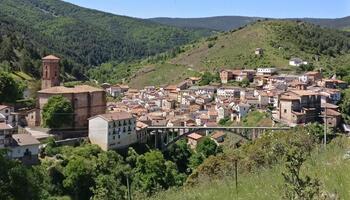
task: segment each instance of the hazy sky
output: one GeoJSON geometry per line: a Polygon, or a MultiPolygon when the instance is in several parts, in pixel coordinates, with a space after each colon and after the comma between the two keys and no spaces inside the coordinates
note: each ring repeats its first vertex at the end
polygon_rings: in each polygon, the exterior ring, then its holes
{"type": "Polygon", "coordinates": [[[330,18],[336,18],[350,15],[350,0],[64,0],[81,6],[118,14],[142,18],[161,17],[204,17],[211,16],[234,15],[250,16],[269,17],[283,18],[294,17],[307,17],[330,18]]]}

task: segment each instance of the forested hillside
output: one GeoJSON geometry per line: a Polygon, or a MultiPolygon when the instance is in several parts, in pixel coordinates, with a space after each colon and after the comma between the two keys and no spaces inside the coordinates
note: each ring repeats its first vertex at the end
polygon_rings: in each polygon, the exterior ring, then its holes
{"type": "MultiPolygon", "coordinates": [[[[130,85],[140,87],[145,85],[154,84],[153,80],[158,79],[158,85],[165,84],[169,84],[192,75],[196,72],[203,72],[205,71],[216,72],[221,69],[230,68],[230,69],[245,68],[254,69],[258,67],[276,67],[285,72],[291,73],[304,70],[296,67],[289,66],[289,58],[298,57],[310,63],[313,69],[323,69],[330,75],[336,74],[345,80],[350,80],[348,75],[350,56],[350,38],[348,32],[325,28],[308,23],[299,21],[273,20],[263,20],[232,31],[222,33],[203,39],[198,42],[186,45],[182,47],[177,55],[170,57],[158,57],[156,61],[142,63],[137,66],[139,70],[130,74],[130,85]],[[263,55],[257,56],[254,52],[256,48],[263,48],[263,55]],[[136,78],[131,74],[137,74],[136,78]],[[169,75],[171,67],[172,74],[169,75]]],[[[134,68],[127,69],[132,72],[134,68]]],[[[99,79],[98,75],[93,77],[99,79]]]]}
{"type": "Polygon", "coordinates": [[[254,22],[263,18],[254,17],[232,16],[218,16],[218,17],[196,18],[152,18],[149,20],[156,22],[167,25],[170,25],[178,27],[187,28],[202,28],[211,30],[222,31],[227,31],[244,26],[252,22],[254,22]]]}
{"type": "MultiPolygon", "coordinates": [[[[263,20],[265,18],[259,17],[232,16],[219,16],[215,17],[191,18],[164,18],[166,17],[160,18],[153,18],[149,19],[149,20],[163,24],[170,25],[178,27],[195,28],[202,28],[210,30],[223,31],[227,31],[238,28],[259,20],[263,20]]],[[[342,29],[346,30],[350,28],[350,17],[346,17],[342,18],[331,19],[311,18],[289,19],[283,19],[285,20],[298,20],[307,22],[329,28],[338,29],[342,29]]],[[[273,20],[273,17],[268,19],[273,20]]]]}
{"type": "Polygon", "coordinates": [[[118,62],[138,59],[166,51],[180,45],[185,44],[208,34],[207,30],[193,30],[176,28],[158,24],[147,20],[138,19],[110,14],[89,9],[82,8],[59,0],[0,0],[0,35],[2,43],[0,50],[0,63],[9,62],[12,68],[17,68],[28,67],[21,64],[21,57],[28,57],[32,62],[38,72],[37,59],[46,53],[53,53],[65,59],[64,63],[66,72],[78,75],[83,73],[90,66],[96,66],[104,62],[112,60],[118,62]]]}

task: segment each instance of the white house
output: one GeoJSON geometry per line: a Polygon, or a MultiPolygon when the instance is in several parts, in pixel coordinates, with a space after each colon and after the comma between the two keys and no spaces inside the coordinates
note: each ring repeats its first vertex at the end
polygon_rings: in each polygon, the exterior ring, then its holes
{"type": "Polygon", "coordinates": [[[328,103],[337,104],[341,99],[341,91],[338,89],[324,89],[321,93],[320,91],[321,97],[321,103],[328,103]]]}
{"type": "Polygon", "coordinates": [[[13,127],[11,125],[7,124],[4,122],[0,122],[0,149],[5,148],[10,142],[8,138],[10,137],[8,136],[11,136],[13,131],[13,127]]]}
{"type": "Polygon", "coordinates": [[[210,95],[215,93],[216,91],[216,87],[212,86],[193,86],[188,89],[188,90],[197,95],[201,95],[208,94],[210,95]]]}
{"type": "Polygon", "coordinates": [[[9,157],[13,159],[17,159],[21,160],[26,163],[35,163],[38,161],[39,149],[40,142],[35,138],[29,134],[13,134],[9,153],[8,152],[9,157]]]}
{"type": "Polygon", "coordinates": [[[229,114],[228,109],[223,106],[220,106],[220,107],[216,109],[218,114],[217,120],[216,120],[217,122],[221,120],[222,119],[223,119],[228,116],[229,116],[229,114]]]}
{"type": "Polygon", "coordinates": [[[292,58],[291,60],[290,58],[289,65],[292,66],[298,67],[302,65],[307,65],[308,63],[308,62],[301,60],[303,59],[297,58],[292,58]]]}
{"type": "Polygon", "coordinates": [[[0,122],[6,122],[6,123],[11,125],[14,126],[16,125],[16,119],[14,115],[12,113],[14,112],[14,108],[9,106],[4,105],[0,105],[0,122]]]}
{"type": "Polygon", "coordinates": [[[129,87],[126,85],[115,85],[108,87],[106,90],[106,92],[110,95],[114,97],[116,97],[125,93],[129,90],[129,87]]]}
{"type": "Polygon", "coordinates": [[[257,68],[257,75],[272,75],[276,73],[277,71],[277,69],[275,68],[257,68]]]}
{"type": "Polygon", "coordinates": [[[226,86],[227,87],[222,87],[217,90],[217,96],[220,97],[231,98],[235,98],[239,99],[241,96],[241,91],[242,89],[238,87],[234,87],[226,86]]]}
{"type": "Polygon", "coordinates": [[[237,115],[237,119],[235,120],[240,121],[241,121],[241,119],[247,115],[251,106],[249,104],[239,103],[241,104],[237,104],[234,108],[235,112],[236,110],[237,115]]]}
{"type": "Polygon", "coordinates": [[[128,146],[137,142],[136,125],[136,118],[131,115],[130,113],[126,112],[117,112],[113,113],[105,114],[95,116],[89,119],[89,138],[92,144],[96,144],[100,146],[104,150],[116,149],[128,147],[128,146]]]}
{"type": "Polygon", "coordinates": [[[256,48],[255,53],[255,55],[262,55],[263,53],[263,49],[261,48],[256,48]]]}
{"type": "Polygon", "coordinates": [[[299,77],[299,81],[302,83],[307,83],[305,84],[309,83],[309,77],[306,75],[302,75],[300,76],[299,77]]]}

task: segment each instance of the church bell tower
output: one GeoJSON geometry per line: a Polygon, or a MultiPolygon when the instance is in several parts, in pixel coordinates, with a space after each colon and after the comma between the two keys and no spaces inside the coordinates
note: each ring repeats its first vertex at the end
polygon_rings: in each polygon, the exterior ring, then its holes
{"type": "Polygon", "coordinates": [[[42,89],[45,89],[60,85],[60,79],[59,60],[61,60],[57,57],[52,55],[50,55],[43,58],[42,59],[42,89]]]}

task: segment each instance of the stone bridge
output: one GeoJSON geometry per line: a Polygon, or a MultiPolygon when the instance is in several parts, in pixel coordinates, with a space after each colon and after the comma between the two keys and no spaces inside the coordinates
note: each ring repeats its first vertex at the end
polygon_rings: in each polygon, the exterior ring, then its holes
{"type": "Polygon", "coordinates": [[[272,131],[289,130],[291,127],[205,127],[201,126],[185,127],[178,126],[170,127],[161,127],[151,126],[147,128],[148,134],[154,137],[155,147],[160,149],[164,150],[179,140],[195,132],[212,131],[224,131],[232,133],[242,137],[248,140],[253,140],[266,131],[272,131]]]}

